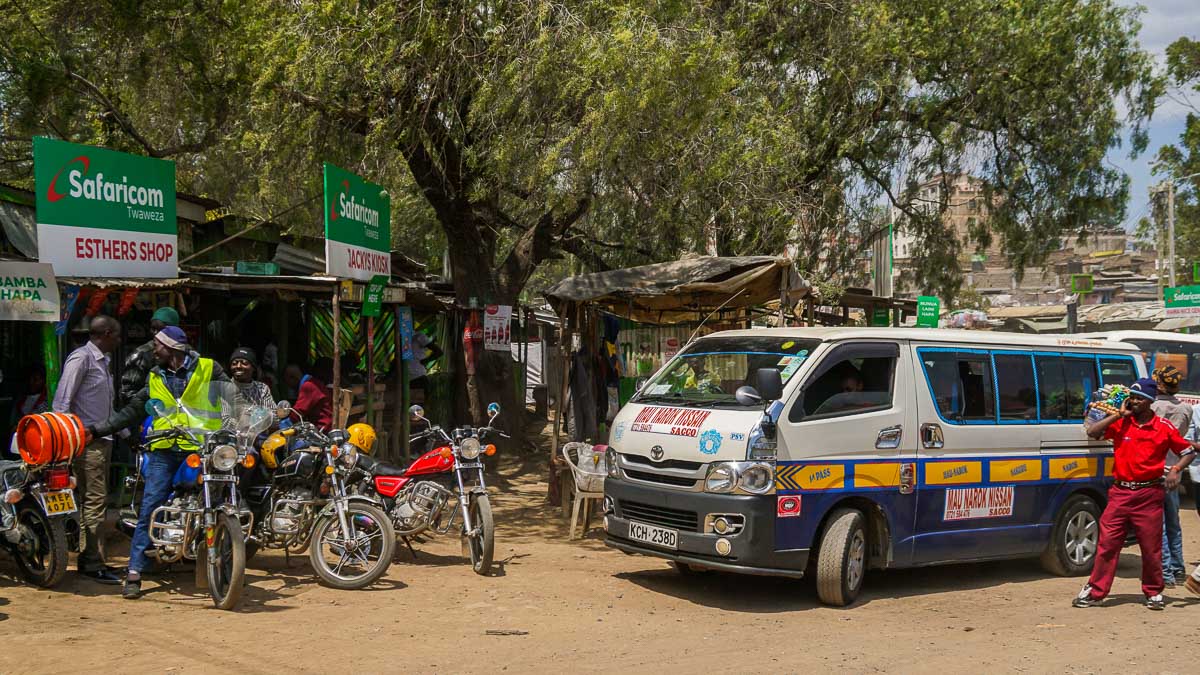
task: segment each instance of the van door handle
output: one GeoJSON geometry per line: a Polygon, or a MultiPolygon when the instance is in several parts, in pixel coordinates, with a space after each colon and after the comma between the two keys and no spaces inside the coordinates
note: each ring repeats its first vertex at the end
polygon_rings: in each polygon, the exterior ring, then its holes
{"type": "Polygon", "coordinates": [[[879,431],[875,445],[876,449],[895,449],[899,447],[902,437],[902,425],[895,425],[883,429],[879,431]]]}
{"type": "Polygon", "coordinates": [[[928,449],[940,449],[944,447],[944,438],[942,429],[939,424],[933,423],[926,423],[921,426],[920,436],[923,448],[928,449]]]}

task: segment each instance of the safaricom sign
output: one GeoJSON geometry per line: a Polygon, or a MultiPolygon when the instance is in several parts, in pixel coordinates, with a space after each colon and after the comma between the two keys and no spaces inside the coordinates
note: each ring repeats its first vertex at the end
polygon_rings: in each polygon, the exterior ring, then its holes
{"type": "Polygon", "coordinates": [[[326,256],[326,270],[331,276],[369,281],[376,275],[390,275],[390,198],[381,186],[368,182],[356,175],[326,162],[324,169],[326,256]]]}
{"type": "Polygon", "coordinates": [[[171,278],[177,276],[177,241],[175,167],[172,162],[133,155],[36,136],[34,140],[34,151],[39,253],[40,262],[52,264],[57,276],[117,276],[171,278]]]}

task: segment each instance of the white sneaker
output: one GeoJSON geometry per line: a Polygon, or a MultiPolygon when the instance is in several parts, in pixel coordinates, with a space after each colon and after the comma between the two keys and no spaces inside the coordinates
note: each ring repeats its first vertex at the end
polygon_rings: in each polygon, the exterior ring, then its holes
{"type": "Polygon", "coordinates": [[[1162,593],[1147,597],[1145,604],[1147,608],[1157,611],[1165,610],[1165,601],[1162,593]]]}

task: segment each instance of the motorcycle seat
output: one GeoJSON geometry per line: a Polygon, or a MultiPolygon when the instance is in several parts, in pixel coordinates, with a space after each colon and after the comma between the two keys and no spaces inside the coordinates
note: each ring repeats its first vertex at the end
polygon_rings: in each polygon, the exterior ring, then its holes
{"type": "Polygon", "coordinates": [[[377,476],[394,477],[402,477],[406,474],[406,469],[382,462],[378,462],[373,469],[373,473],[377,476]]]}

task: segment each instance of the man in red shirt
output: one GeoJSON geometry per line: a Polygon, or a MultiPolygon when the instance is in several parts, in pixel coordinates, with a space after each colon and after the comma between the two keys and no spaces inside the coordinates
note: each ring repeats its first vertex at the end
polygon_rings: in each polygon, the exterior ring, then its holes
{"type": "Polygon", "coordinates": [[[1181,473],[1191,462],[1200,443],[1183,440],[1174,424],[1154,414],[1151,406],[1158,393],[1156,382],[1143,377],[1130,386],[1130,395],[1121,411],[1087,426],[1087,436],[1098,440],[1102,438],[1113,441],[1115,481],[1108,494],[1108,502],[1099,523],[1099,538],[1093,571],[1089,580],[1072,604],[1077,607],[1089,607],[1100,603],[1110,591],[1127,529],[1133,529],[1139,544],[1142,560],[1142,588],[1148,609],[1162,610],[1165,605],[1163,598],[1162,545],[1164,489],[1174,489],[1179,483],[1181,473]],[[1182,454],[1181,460],[1163,475],[1168,449],[1182,454]]]}

